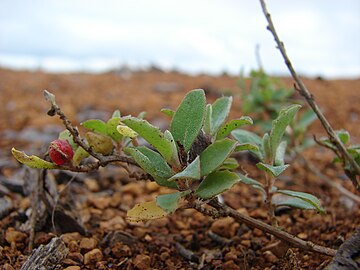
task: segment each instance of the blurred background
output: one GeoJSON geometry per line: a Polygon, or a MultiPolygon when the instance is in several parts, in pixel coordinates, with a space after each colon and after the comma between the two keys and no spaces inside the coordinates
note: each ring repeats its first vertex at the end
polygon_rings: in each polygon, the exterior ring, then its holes
{"type": "MultiPolygon", "coordinates": [[[[146,68],[154,65],[166,70],[177,70],[192,74],[206,73],[215,75],[225,72],[237,76],[242,69],[245,73],[260,66],[254,53],[258,49],[263,67],[270,75],[287,75],[288,73],[271,35],[266,29],[266,22],[261,10],[259,1],[233,0],[220,1],[210,0],[184,1],[162,0],[145,1],[115,0],[69,0],[55,1],[35,0],[31,1],[13,0],[0,0],[0,67],[18,69],[41,70],[52,72],[103,72],[125,66],[132,68],[146,68]]],[[[339,0],[311,0],[293,1],[269,0],[267,4],[279,33],[296,68],[302,74],[308,76],[323,76],[327,78],[353,78],[360,76],[360,0],[339,0]]]]}

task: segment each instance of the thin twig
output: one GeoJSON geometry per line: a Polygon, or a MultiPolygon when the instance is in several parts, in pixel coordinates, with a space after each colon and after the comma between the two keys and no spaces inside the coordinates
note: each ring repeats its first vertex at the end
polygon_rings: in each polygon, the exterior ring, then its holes
{"type": "Polygon", "coordinates": [[[268,23],[267,29],[271,32],[280,51],[285,63],[288,68],[298,87],[297,87],[302,96],[303,95],[307,102],[316,114],[327,133],[330,139],[334,144],[337,148],[341,154],[342,159],[348,161],[352,168],[352,171],[348,172],[345,170],[346,173],[351,180],[356,189],[360,192],[360,184],[355,175],[360,175],[360,167],[353,158],[348,152],[343,144],[340,140],[336,135],[335,132],[326,118],[321,111],[313,96],[298,75],[293,66],[286,52],[284,44],[280,39],[277,33],[274,25],[272,21],[271,16],[266,7],[265,0],[260,0],[261,6],[268,23]]]}
{"type": "Polygon", "coordinates": [[[47,101],[50,102],[51,106],[50,110],[48,111],[48,115],[52,116],[57,115],[59,116],[67,130],[69,131],[72,136],[75,143],[81,147],[97,160],[97,162],[82,166],[66,167],[59,169],[65,169],[80,172],[86,172],[97,169],[101,166],[103,167],[110,163],[117,162],[125,162],[129,164],[137,165],[137,163],[131,158],[121,155],[117,155],[105,156],[101,154],[94,151],[91,147],[87,145],[84,140],[80,138],[79,132],[77,128],[73,126],[71,122],[56,103],[54,95],[48,91],[44,89],[44,96],[47,101]]]}
{"type": "Polygon", "coordinates": [[[319,170],[313,164],[307,160],[299,153],[297,153],[297,156],[300,160],[304,164],[306,168],[316,176],[321,179],[328,185],[336,189],[343,195],[355,202],[355,203],[360,204],[360,197],[346,189],[340,184],[334,181],[324,174],[319,170]]]}
{"type": "Polygon", "coordinates": [[[192,206],[198,211],[215,218],[224,217],[233,217],[237,222],[241,222],[253,228],[257,228],[264,232],[268,233],[289,244],[307,251],[311,251],[330,256],[335,256],[336,250],[318,245],[315,244],[310,241],[305,241],[280,229],[281,228],[274,227],[263,222],[253,218],[249,216],[244,215],[228,206],[219,202],[217,199],[213,199],[207,203],[214,208],[210,209],[206,209],[201,202],[197,202],[192,206]]]}

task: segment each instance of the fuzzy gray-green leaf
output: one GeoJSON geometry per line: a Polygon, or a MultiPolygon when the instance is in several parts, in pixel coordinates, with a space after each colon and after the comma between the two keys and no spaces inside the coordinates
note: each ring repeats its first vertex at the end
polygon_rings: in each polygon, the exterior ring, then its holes
{"type": "Polygon", "coordinates": [[[253,122],[251,118],[247,116],[244,116],[239,119],[234,119],[227,123],[223,125],[222,125],[217,134],[216,140],[224,138],[234,130],[239,128],[245,125],[249,125],[253,124],[253,122]]]}
{"type": "Polygon", "coordinates": [[[199,156],[182,171],[174,175],[170,178],[169,177],[168,181],[174,181],[180,179],[186,179],[199,180],[200,178],[200,161],[199,156]]]}
{"type": "Polygon", "coordinates": [[[172,158],[173,153],[173,149],[172,144],[169,140],[165,138],[163,133],[156,127],[152,125],[146,120],[140,119],[133,117],[126,117],[121,121],[135,131],[141,136],[149,143],[154,146],[165,159],[166,161],[170,162],[172,158]]]}
{"type": "Polygon", "coordinates": [[[291,165],[286,164],[286,165],[277,166],[273,166],[260,162],[255,165],[260,169],[272,174],[274,177],[278,177],[281,173],[285,171],[285,169],[289,167],[291,165]]]}
{"type": "Polygon", "coordinates": [[[107,126],[105,122],[101,120],[97,119],[90,119],[80,124],[83,126],[83,127],[91,131],[92,131],[105,135],[107,135],[107,126]]]}
{"type": "Polygon", "coordinates": [[[200,132],[203,122],[205,114],[205,92],[201,89],[197,89],[189,92],[185,97],[176,111],[174,115],[170,126],[170,130],[175,140],[181,143],[184,147],[186,152],[190,150],[191,146],[200,132]]]}
{"type": "Polygon", "coordinates": [[[286,141],[282,141],[279,145],[276,151],[275,156],[274,165],[278,166],[286,164],[285,163],[285,159],[284,161],[286,149],[287,145],[287,143],[286,141]]]}
{"type": "Polygon", "coordinates": [[[179,207],[180,202],[181,198],[188,194],[190,192],[184,191],[186,192],[179,192],[167,194],[164,194],[157,196],[156,201],[157,206],[158,206],[164,210],[169,214],[170,214],[176,211],[179,207]]]}
{"type": "Polygon", "coordinates": [[[19,151],[14,148],[11,149],[13,150],[11,150],[14,157],[21,163],[31,168],[50,169],[54,169],[59,168],[58,166],[53,163],[46,161],[38,157],[33,155],[29,156],[24,153],[23,151],[19,151]]]}
{"type": "Polygon", "coordinates": [[[232,97],[222,97],[218,99],[212,104],[211,125],[211,135],[213,136],[217,133],[219,129],[223,124],[229,114],[232,102],[232,97]]]}
{"type": "Polygon", "coordinates": [[[236,144],[236,142],[230,139],[227,138],[222,140],[216,141],[212,144],[207,147],[200,155],[200,168],[201,176],[207,175],[208,174],[215,170],[222,165],[222,164],[231,153],[232,153],[235,148],[236,144]]]}
{"type": "Polygon", "coordinates": [[[195,192],[195,195],[202,199],[209,199],[229,189],[240,180],[239,176],[236,174],[232,172],[226,171],[215,171],[207,176],[201,183],[195,192]]]}

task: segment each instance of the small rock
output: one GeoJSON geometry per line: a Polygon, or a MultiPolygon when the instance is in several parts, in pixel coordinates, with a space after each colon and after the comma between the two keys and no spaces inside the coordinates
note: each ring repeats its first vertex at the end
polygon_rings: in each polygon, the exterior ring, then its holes
{"type": "Polygon", "coordinates": [[[70,266],[64,269],[65,270],[78,270],[82,269],[78,266],[70,266]]]}
{"type": "Polygon", "coordinates": [[[309,237],[308,236],[307,234],[302,232],[303,233],[300,233],[296,236],[299,237],[301,239],[305,240],[309,237]]]}
{"type": "Polygon", "coordinates": [[[71,241],[67,244],[67,248],[68,247],[70,252],[78,252],[80,249],[77,241],[73,240],[71,241]]]}
{"type": "Polygon", "coordinates": [[[13,243],[17,243],[24,242],[26,240],[27,236],[25,233],[18,231],[17,231],[13,228],[8,228],[6,232],[5,237],[6,240],[9,244],[13,243]]]}
{"type": "Polygon", "coordinates": [[[126,224],[125,220],[121,217],[119,216],[117,216],[107,221],[100,222],[100,228],[106,231],[110,231],[121,230],[125,229],[126,225],[126,224]]]}
{"type": "Polygon", "coordinates": [[[93,264],[97,262],[102,260],[103,257],[102,252],[98,249],[94,249],[88,252],[84,255],[84,264],[86,265],[93,264]]]}
{"type": "Polygon", "coordinates": [[[136,256],[134,260],[134,265],[136,269],[143,270],[151,269],[150,267],[151,259],[148,255],[144,255],[140,254],[136,256]]]}
{"type": "Polygon", "coordinates": [[[239,270],[241,269],[233,260],[229,260],[231,261],[228,261],[223,264],[223,268],[221,269],[234,270],[239,270]]]}
{"type": "Polygon", "coordinates": [[[62,240],[67,244],[72,241],[79,241],[81,238],[81,236],[79,232],[74,232],[70,233],[66,233],[61,236],[62,240]]]}
{"type": "Polygon", "coordinates": [[[265,251],[263,254],[266,261],[270,263],[275,263],[279,260],[278,259],[271,251],[265,251]]]}
{"type": "Polygon", "coordinates": [[[85,186],[90,190],[88,191],[97,192],[101,189],[100,188],[99,184],[97,180],[92,178],[86,178],[84,181],[85,186]]]}
{"type": "Polygon", "coordinates": [[[132,255],[132,252],[129,246],[123,244],[119,242],[118,243],[114,243],[116,244],[112,247],[111,251],[114,257],[120,259],[118,258],[129,257],[132,255]]]}
{"type": "Polygon", "coordinates": [[[147,182],[146,185],[146,189],[150,192],[154,192],[158,190],[159,190],[160,186],[155,182],[147,182]]]}
{"type": "Polygon", "coordinates": [[[79,264],[83,264],[84,258],[84,257],[81,253],[75,252],[71,253],[69,253],[67,257],[69,259],[70,259],[79,264]]]}
{"type": "Polygon", "coordinates": [[[89,251],[94,249],[97,245],[97,240],[93,238],[82,238],[80,242],[80,248],[83,253],[85,252],[85,253],[89,251]]]}
{"type": "Polygon", "coordinates": [[[236,233],[236,231],[239,225],[236,223],[234,223],[234,219],[230,217],[225,217],[227,218],[222,218],[215,221],[211,226],[211,231],[221,236],[229,238],[233,237],[236,233]]]}
{"type": "Polygon", "coordinates": [[[135,196],[141,195],[142,191],[141,187],[140,189],[140,184],[136,182],[133,182],[129,183],[124,186],[123,185],[122,191],[125,193],[129,193],[133,195],[137,195],[135,196]]]}
{"type": "Polygon", "coordinates": [[[93,197],[88,199],[89,204],[93,205],[97,208],[102,210],[109,207],[109,206],[111,202],[111,197],[93,197]]]}
{"type": "Polygon", "coordinates": [[[35,234],[34,244],[37,246],[43,244],[41,245],[45,245],[48,244],[55,235],[51,234],[52,233],[39,232],[35,234]]]}

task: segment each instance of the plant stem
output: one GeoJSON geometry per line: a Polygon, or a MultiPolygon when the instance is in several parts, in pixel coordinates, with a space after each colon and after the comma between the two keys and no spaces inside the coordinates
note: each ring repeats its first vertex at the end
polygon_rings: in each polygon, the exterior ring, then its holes
{"type": "Polygon", "coordinates": [[[277,33],[274,25],[272,21],[271,16],[266,7],[265,0],[260,0],[262,10],[267,20],[268,24],[267,28],[272,34],[284,60],[286,65],[297,85],[296,89],[299,91],[316,114],[328,135],[330,139],[334,144],[337,148],[340,153],[343,160],[347,160],[352,167],[350,172],[345,171],[348,176],[351,180],[356,189],[360,192],[360,182],[359,178],[356,178],[356,175],[360,175],[360,167],[353,158],[348,152],[343,144],[340,140],[336,135],[335,132],[326,118],[321,111],[313,96],[298,75],[293,66],[286,52],[284,44],[280,39],[277,33]]]}
{"type": "Polygon", "coordinates": [[[278,224],[277,220],[275,216],[275,211],[274,207],[272,203],[272,197],[273,195],[272,190],[275,180],[273,177],[269,177],[268,173],[265,172],[265,180],[266,184],[265,188],[266,194],[266,206],[268,211],[272,226],[278,227],[278,224]]]}
{"type": "Polygon", "coordinates": [[[315,252],[329,256],[335,256],[336,250],[329,248],[323,246],[317,245],[310,241],[305,241],[299,238],[284,231],[277,227],[274,227],[263,222],[253,218],[249,216],[244,215],[240,213],[234,209],[226,205],[221,203],[217,199],[213,199],[207,203],[207,204],[214,208],[208,209],[204,207],[202,203],[198,202],[193,205],[195,209],[204,214],[215,218],[224,217],[233,217],[236,221],[240,223],[244,223],[250,227],[259,229],[264,232],[268,233],[289,244],[307,251],[315,252]]]}

